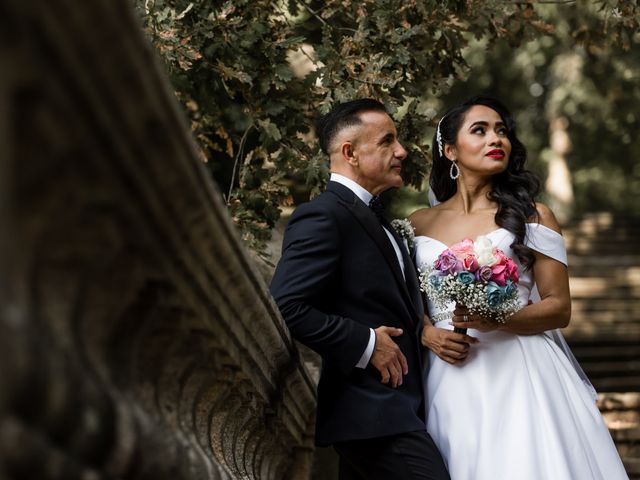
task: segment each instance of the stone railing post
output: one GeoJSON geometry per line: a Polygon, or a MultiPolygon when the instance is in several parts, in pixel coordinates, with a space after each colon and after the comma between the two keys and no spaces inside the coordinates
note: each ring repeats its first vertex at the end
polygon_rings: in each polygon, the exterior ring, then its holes
{"type": "Polygon", "coordinates": [[[140,29],[127,0],[3,0],[0,4],[0,480],[8,479],[303,479],[309,476],[316,388],[304,367],[265,285],[240,243],[216,188],[204,170],[171,89],[140,29]]]}

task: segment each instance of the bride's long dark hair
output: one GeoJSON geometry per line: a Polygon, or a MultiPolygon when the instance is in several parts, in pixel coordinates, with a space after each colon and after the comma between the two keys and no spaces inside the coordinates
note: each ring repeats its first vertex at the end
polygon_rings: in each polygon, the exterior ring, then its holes
{"type": "MultiPolygon", "coordinates": [[[[497,202],[498,209],[495,215],[495,224],[513,233],[515,239],[511,246],[521,263],[527,268],[533,267],[534,259],[533,252],[524,243],[526,232],[526,221],[537,218],[535,199],[540,190],[540,183],[537,177],[524,167],[527,155],[525,147],[516,136],[515,121],[506,107],[499,100],[486,96],[475,96],[452,108],[443,116],[439,127],[443,149],[446,144],[456,144],[458,134],[468,110],[475,105],[483,105],[495,110],[500,116],[506,127],[512,149],[506,170],[492,177],[492,189],[488,195],[489,200],[497,202]]],[[[429,180],[430,186],[438,201],[443,202],[452,197],[457,191],[456,181],[450,178],[451,161],[438,151],[437,130],[432,142],[433,162],[429,180]]]]}

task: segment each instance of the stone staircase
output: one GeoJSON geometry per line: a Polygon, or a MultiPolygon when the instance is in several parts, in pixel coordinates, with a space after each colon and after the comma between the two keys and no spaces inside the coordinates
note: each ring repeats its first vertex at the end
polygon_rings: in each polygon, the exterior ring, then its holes
{"type": "Polygon", "coordinates": [[[640,479],[640,218],[622,217],[604,213],[586,216],[573,222],[564,229],[569,255],[571,293],[573,301],[573,310],[571,323],[564,333],[576,357],[599,393],[598,403],[631,479],[640,479]]]}

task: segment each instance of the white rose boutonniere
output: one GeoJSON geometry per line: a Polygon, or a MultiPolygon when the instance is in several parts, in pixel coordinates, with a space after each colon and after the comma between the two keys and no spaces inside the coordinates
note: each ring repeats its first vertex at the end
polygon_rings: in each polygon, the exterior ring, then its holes
{"type": "Polygon", "coordinates": [[[415,237],[414,228],[408,219],[404,218],[405,219],[393,219],[390,223],[398,235],[403,241],[409,252],[412,253],[414,248],[414,243],[415,237]]]}

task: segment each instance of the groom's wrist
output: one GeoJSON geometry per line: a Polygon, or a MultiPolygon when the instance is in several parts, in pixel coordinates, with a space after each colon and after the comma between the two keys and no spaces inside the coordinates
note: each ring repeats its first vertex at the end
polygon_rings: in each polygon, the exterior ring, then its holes
{"type": "Polygon", "coordinates": [[[357,364],[354,367],[363,369],[367,367],[374,351],[375,347],[375,342],[376,338],[375,331],[370,328],[370,335],[368,343],[366,348],[357,364]]]}

